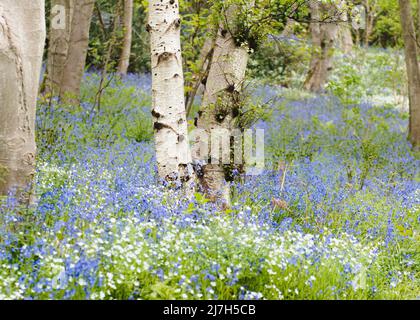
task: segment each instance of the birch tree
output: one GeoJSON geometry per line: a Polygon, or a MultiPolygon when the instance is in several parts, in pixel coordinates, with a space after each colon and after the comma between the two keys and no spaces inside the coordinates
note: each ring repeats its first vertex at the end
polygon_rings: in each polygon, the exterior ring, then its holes
{"type": "Polygon", "coordinates": [[[337,36],[338,28],[338,24],[335,20],[333,12],[333,4],[322,3],[321,1],[310,1],[311,20],[310,27],[312,39],[312,44],[313,48],[310,69],[304,84],[304,89],[314,92],[319,92],[323,90],[328,78],[329,73],[332,68],[332,59],[334,51],[334,46],[337,36]]]}
{"type": "Polygon", "coordinates": [[[35,157],[36,153],[35,134],[35,122],[36,104],[45,38],[44,0],[0,0],[0,147],[0,195],[6,195],[15,190],[21,203],[27,204],[32,202],[32,182],[35,170],[35,157]]]}
{"type": "Polygon", "coordinates": [[[133,13],[133,0],[124,0],[124,5],[123,32],[124,35],[121,55],[118,67],[118,73],[122,75],[126,75],[128,70],[130,60],[132,41],[132,35],[133,13]]]}
{"type": "Polygon", "coordinates": [[[189,147],[185,105],[183,68],[182,63],[180,36],[181,19],[179,13],[179,0],[149,0],[149,22],[146,28],[150,31],[151,49],[152,85],[152,109],[157,165],[160,179],[172,186],[181,186],[187,191],[191,190],[194,179],[194,173],[191,161],[191,155],[189,147]]]}
{"type": "Polygon", "coordinates": [[[47,78],[47,90],[50,94],[75,103],[79,101],[80,87],[84,72],[89,40],[89,34],[91,21],[95,2],[94,0],[52,0],[50,39],[48,51],[47,78]]]}
{"type": "MultiPolygon", "coordinates": [[[[410,118],[409,123],[409,139],[415,147],[420,147],[420,70],[418,58],[418,48],[416,40],[416,36],[410,0],[399,0],[400,10],[400,15],[403,34],[407,72],[408,81],[409,107],[410,118]]],[[[418,33],[417,38],[420,38],[418,33]]]]}
{"type": "Polygon", "coordinates": [[[221,200],[228,205],[230,201],[230,188],[225,176],[225,165],[230,163],[229,159],[231,158],[230,139],[232,132],[236,127],[235,121],[239,114],[238,102],[241,93],[249,58],[249,46],[245,43],[238,43],[234,38],[235,26],[231,24],[235,20],[235,13],[238,8],[235,4],[224,8],[215,43],[201,108],[197,122],[198,129],[206,131],[206,136],[211,138],[209,158],[200,160],[205,160],[199,179],[203,190],[212,201],[221,200]],[[229,141],[224,145],[222,141],[229,141]],[[219,142],[223,144],[221,150],[219,142]]]}

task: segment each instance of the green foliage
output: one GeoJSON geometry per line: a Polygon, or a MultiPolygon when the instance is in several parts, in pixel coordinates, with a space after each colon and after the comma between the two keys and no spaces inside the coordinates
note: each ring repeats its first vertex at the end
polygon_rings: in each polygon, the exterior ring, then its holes
{"type": "Polygon", "coordinates": [[[397,0],[376,0],[377,4],[375,14],[377,18],[375,23],[371,40],[373,44],[374,43],[382,46],[383,47],[396,47],[394,46],[401,47],[402,45],[402,31],[401,27],[400,18],[399,5],[397,0]]]}
{"type": "Polygon", "coordinates": [[[403,97],[407,94],[405,68],[405,64],[403,56],[400,50],[392,49],[387,50],[372,48],[366,51],[354,47],[352,55],[337,55],[334,59],[334,67],[328,83],[327,88],[331,93],[338,97],[343,104],[357,104],[364,100],[368,100],[374,103],[394,106],[402,104],[403,97]]]}
{"type": "Polygon", "coordinates": [[[357,71],[354,65],[344,65],[340,71],[343,72],[342,76],[336,81],[332,80],[328,83],[327,88],[333,94],[340,99],[343,104],[352,104],[361,103],[362,93],[359,89],[362,83],[362,79],[361,75],[357,71]]]}
{"type": "Polygon", "coordinates": [[[127,130],[127,137],[131,139],[133,139],[138,142],[144,142],[151,141],[153,138],[153,131],[150,129],[153,127],[153,123],[152,118],[144,114],[141,114],[131,123],[127,130]]]}
{"type": "MultiPolygon", "coordinates": [[[[273,136],[270,140],[268,147],[268,153],[270,158],[269,163],[273,163],[273,169],[275,170],[279,159],[287,163],[292,163],[296,160],[308,158],[308,159],[312,159],[319,148],[319,144],[322,140],[322,137],[312,134],[305,134],[311,130],[315,131],[321,125],[317,117],[313,117],[310,122],[303,120],[294,118],[289,115],[281,119],[283,124],[283,125],[277,129],[276,133],[272,132],[273,136]]],[[[287,113],[287,102],[285,101],[277,106],[277,110],[273,114],[281,113],[279,114],[287,113]]]]}
{"type": "MultiPolygon", "coordinates": [[[[103,68],[104,59],[111,44],[110,42],[114,42],[111,57],[111,64],[109,71],[114,71],[118,63],[120,57],[123,33],[123,28],[118,27],[115,34],[113,31],[115,19],[117,19],[117,24],[120,26],[122,21],[122,15],[121,0],[98,0],[96,3],[91,25],[89,49],[87,59],[87,65],[99,69],[103,68]]],[[[133,26],[132,43],[129,72],[138,72],[140,73],[149,72],[150,66],[150,52],[148,32],[146,30],[146,11],[143,0],[134,0],[133,26]]]]}
{"type": "Polygon", "coordinates": [[[261,79],[270,83],[271,84],[279,84],[288,87],[298,87],[302,79],[300,79],[299,74],[304,75],[310,60],[310,51],[306,42],[298,39],[275,38],[273,37],[262,44],[260,48],[252,55],[249,63],[250,75],[251,77],[261,79]]]}
{"type": "Polygon", "coordinates": [[[208,1],[200,0],[180,0],[180,11],[182,19],[181,39],[183,54],[184,74],[186,85],[186,92],[188,92],[192,89],[192,85],[193,76],[201,71],[197,65],[199,58],[205,39],[210,36],[213,31],[212,24],[209,25],[209,18],[210,13],[208,1]]]}
{"type": "Polygon", "coordinates": [[[217,24],[222,24],[225,29],[231,33],[235,41],[238,46],[245,46],[253,52],[260,47],[262,43],[266,41],[268,35],[278,33],[285,25],[288,18],[295,17],[307,13],[307,8],[304,1],[284,0],[257,0],[252,2],[245,0],[229,0],[227,1],[213,0],[212,14],[217,24]]]}
{"type": "Polygon", "coordinates": [[[386,163],[385,155],[390,142],[395,140],[395,134],[389,133],[389,126],[385,119],[378,117],[373,111],[362,115],[358,107],[343,110],[343,120],[346,125],[342,131],[344,135],[351,136],[354,138],[345,140],[340,145],[339,152],[348,164],[348,177],[351,184],[356,182],[359,189],[363,189],[365,182],[369,175],[376,171],[381,169],[386,163]],[[356,172],[359,167],[361,171],[357,181],[353,181],[353,177],[357,176],[356,172]]]}
{"type": "Polygon", "coordinates": [[[261,120],[266,120],[269,116],[269,106],[268,108],[269,103],[253,102],[249,101],[240,109],[240,113],[237,119],[237,127],[243,129],[249,128],[257,122],[261,120]]]}

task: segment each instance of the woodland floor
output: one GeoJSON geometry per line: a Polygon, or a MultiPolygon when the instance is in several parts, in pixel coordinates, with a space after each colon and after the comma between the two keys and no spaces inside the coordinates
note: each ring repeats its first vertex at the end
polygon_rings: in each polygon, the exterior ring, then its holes
{"type": "Polygon", "coordinates": [[[84,82],[81,107],[62,105],[40,97],[37,121],[38,132],[37,209],[20,209],[12,198],[0,201],[0,299],[138,299],[403,299],[420,298],[420,270],[420,156],[412,151],[406,139],[408,117],[401,94],[395,87],[394,79],[400,75],[389,60],[383,61],[390,53],[374,51],[362,59],[378,72],[350,73],[348,68],[355,68],[353,58],[343,58],[329,85],[334,95],[315,96],[293,89],[263,84],[271,81],[253,81],[249,87],[250,105],[260,111],[261,119],[256,119],[254,127],[265,129],[266,169],[262,175],[241,177],[232,185],[233,208],[221,213],[200,194],[191,202],[156,185],[150,110],[150,78],[146,75],[130,75],[122,80],[114,80],[104,93],[100,109],[93,104],[99,77],[95,72],[87,74],[84,82]],[[380,90],[375,87],[375,77],[382,79],[380,90]],[[282,201],[282,206],[273,206],[273,199],[282,201]]]}

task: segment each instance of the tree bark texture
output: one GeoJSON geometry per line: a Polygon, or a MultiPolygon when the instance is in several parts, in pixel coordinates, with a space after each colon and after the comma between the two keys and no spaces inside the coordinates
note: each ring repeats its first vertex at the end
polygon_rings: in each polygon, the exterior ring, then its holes
{"type": "Polygon", "coordinates": [[[160,179],[170,184],[180,185],[189,192],[194,182],[194,174],[191,159],[191,153],[189,147],[185,105],[183,72],[180,37],[180,28],[181,21],[179,13],[179,2],[175,0],[150,0],[149,5],[149,22],[147,28],[150,33],[151,44],[152,86],[152,111],[154,126],[154,132],[158,172],[160,179]]]}
{"type": "MultiPolygon", "coordinates": [[[[219,28],[216,40],[208,76],[206,82],[203,100],[197,123],[198,129],[204,130],[210,138],[210,155],[219,153],[211,149],[220,147],[214,142],[229,138],[232,132],[236,127],[236,121],[240,111],[240,96],[241,94],[249,57],[249,48],[245,45],[240,46],[236,43],[230,28],[222,23],[219,28]]],[[[206,162],[202,169],[202,174],[199,178],[200,184],[204,191],[211,200],[216,201],[220,200],[226,204],[230,204],[230,192],[229,183],[226,181],[225,170],[226,163],[221,159],[231,159],[231,149],[222,146],[219,159],[210,157],[198,160],[206,162]]],[[[232,17],[236,8],[232,6],[225,11],[228,22],[232,17]]]]}
{"type": "Polygon", "coordinates": [[[415,147],[420,147],[420,71],[418,57],[418,50],[416,40],[416,36],[410,0],[399,0],[400,8],[400,12],[403,34],[408,82],[409,104],[409,111],[410,115],[409,126],[409,139],[415,147]]]}
{"type": "Polygon", "coordinates": [[[346,54],[352,53],[351,52],[353,48],[353,41],[351,29],[351,23],[349,22],[348,15],[346,8],[347,4],[344,0],[340,9],[341,13],[340,22],[339,24],[338,35],[341,50],[346,54]]]}
{"type": "MultiPolygon", "coordinates": [[[[89,33],[95,0],[52,0],[52,9],[55,6],[62,6],[65,11],[63,15],[65,19],[64,25],[57,28],[52,25],[50,29],[50,40],[48,53],[47,76],[47,81],[46,86],[49,93],[71,103],[79,103],[80,87],[84,72],[89,41],[89,33]]],[[[52,15],[57,14],[53,10],[52,15]]],[[[55,15],[51,17],[52,22],[55,15]]]]}
{"type": "Polygon", "coordinates": [[[308,74],[304,84],[304,88],[312,92],[320,92],[324,90],[324,87],[328,79],[328,76],[332,68],[332,60],[334,52],[334,45],[337,37],[338,27],[338,23],[333,19],[324,19],[325,15],[329,15],[333,11],[331,5],[323,4],[318,1],[313,1],[311,4],[311,20],[313,20],[310,25],[312,40],[312,44],[313,48],[312,57],[308,74]]]}
{"type": "Polygon", "coordinates": [[[124,8],[123,31],[124,33],[122,50],[120,59],[118,67],[118,73],[122,75],[126,75],[128,71],[131,53],[132,39],[132,34],[133,12],[133,0],[124,0],[124,8]]]}
{"type": "Polygon", "coordinates": [[[45,23],[44,0],[0,0],[0,147],[0,195],[6,195],[15,189],[21,203],[28,204],[33,201],[32,186],[35,169],[36,146],[35,141],[35,123],[36,105],[45,39],[45,23]]]}

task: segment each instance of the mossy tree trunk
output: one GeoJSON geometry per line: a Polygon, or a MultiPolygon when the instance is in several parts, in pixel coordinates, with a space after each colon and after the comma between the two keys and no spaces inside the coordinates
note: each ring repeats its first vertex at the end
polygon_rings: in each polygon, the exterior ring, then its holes
{"type": "MultiPolygon", "coordinates": [[[[232,133],[236,128],[236,121],[239,114],[239,102],[249,58],[249,47],[245,44],[240,44],[235,41],[234,34],[235,30],[231,26],[227,26],[226,22],[222,22],[219,27],[211,61],[209,72],[206,81],[203,100],[197,123],[198,129],[204,131],[210,140],[208,157],[204,159],[196,159],[204,162],[199,180],[203,190],[212,201],[219,201],[225,204],[230,204],[230,191],[229,184],[226,180],[226,166],[231,164],[231,153],[230,140],[232,133]]],[[[235,6],[231,6],[223,13],[227,18],[222,21],[232,21],[235,13],[235,6]]]]}
{"type": "Polygon", "coordinates": [[[35,169],[36,146],[35,141],[35,123],[36,105],[44,46],[45,34],[44,0],[0,0],[0,7],[0,138],[0,195],[6,195],[12,191],[16,191],[21,204],[30,204],[33,200],[32,186],[35,169]]]}

